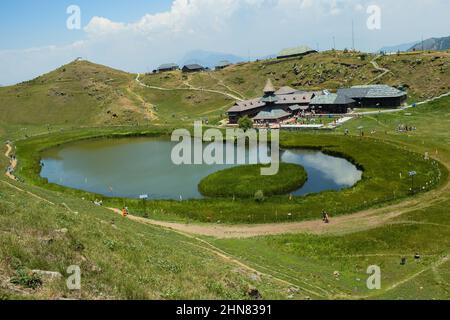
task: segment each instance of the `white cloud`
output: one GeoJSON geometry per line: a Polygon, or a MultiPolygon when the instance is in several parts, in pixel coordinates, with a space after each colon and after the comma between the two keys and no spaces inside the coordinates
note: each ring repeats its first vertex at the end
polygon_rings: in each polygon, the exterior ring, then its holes
{"type": "Polygon", "coordinates": [[[124,23],[120,23],[114,22],[106,18],[95,16],[97,17],[93,17],[89,23],[84,29],[90,36],[100,36],[113,33],[116,33],[120,31],[124,31],[126,28],[124,23]]]}

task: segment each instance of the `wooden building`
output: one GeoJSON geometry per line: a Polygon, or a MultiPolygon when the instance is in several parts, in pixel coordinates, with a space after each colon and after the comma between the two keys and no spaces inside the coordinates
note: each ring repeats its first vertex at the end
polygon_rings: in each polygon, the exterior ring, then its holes
{"type": "Polygon", "coordinates": [[[228,110],[229,123],[234,124],[238,123],[239,119],[245,116],[252,118],[252,119],[260,115],[256,120],[260,121],[262,116],[267,116],[269,121],[285,118],[285,114],[287,113],[292,117],[305,110],[315,96],[320,94],[317,92],[301,92],[289,87],[284,87],[278,90],[275,89],[269,78],[263,90],[263,96],[259,98],[243,101],[238,101],[232,108],[228,110]],[[282,110],[284,113],[277,111],[275,113],[271,113],[272,110],[282,110]]]}

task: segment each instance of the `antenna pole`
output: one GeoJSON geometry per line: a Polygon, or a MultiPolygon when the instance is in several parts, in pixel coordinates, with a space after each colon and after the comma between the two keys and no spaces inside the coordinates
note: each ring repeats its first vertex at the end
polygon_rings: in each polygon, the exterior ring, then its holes
{"type": "Polygon", "coordinates": [[[354,20],[352,20],[352,46],[354,52],[355,50],[355,42],[354,27],[354,20]]]}

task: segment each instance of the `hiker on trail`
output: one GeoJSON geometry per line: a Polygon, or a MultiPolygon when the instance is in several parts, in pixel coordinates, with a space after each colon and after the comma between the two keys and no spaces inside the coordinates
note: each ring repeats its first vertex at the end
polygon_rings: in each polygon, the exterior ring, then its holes
{"type": "Polygon", "coordinates": [[[322,218],[324,219],[322,219],[324,223],[328,224],[330,220],[329,219],[329,215],[324,209],[322,212],[322,218]]]}
{"type": "Polygon", "coordinates": [[[130,213],[128,212],[128,208],[124,207],[122,210],[122,215],[125,219],[128,215],[130,213]]]}

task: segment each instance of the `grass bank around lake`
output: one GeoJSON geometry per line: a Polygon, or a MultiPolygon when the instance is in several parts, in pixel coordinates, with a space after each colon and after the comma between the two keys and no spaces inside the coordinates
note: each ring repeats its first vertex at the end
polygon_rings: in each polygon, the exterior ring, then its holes
{"type": "Polygon", "coordinates": [[[262,223],[313,220],[318,218],[323,210],[330,212],[333,216],[350,214],[365,209],[399,201],[418,192],[426,192],[438,186],[442,181],[446,181],[447,171],[442,165],[433,160],[425,160],[423,155],[412,152],[405,148],[385,143],[381,140],[340,135],[291,133],[283,132],[281,136],[281,148],[303,148],[320,150],[326,154],[344,157],[364,171],[362,180],[353,187],[339,191],[329,191],[290,199],[288,195],[269,196],[262,203],[253,199],[241,199],[223,198],[179,201],[159,200],[145,202],[135,199],[108,198],[103,196],[50,184],[40,176],[40,152],[51,147],[76,140],[102,137],[107,138],[115,138],[127,136],[162,136],[170,134],[170,128],[154,128],[141,129],[137,128],[126,128],[88,129],[60,132],[56,134],[44,135],[16,142],[19,163],[18,176],[29,183],[55,191],[67,193],[89,200],[102,199],[107,206],[120,208],[127,205],[134,214],[155,219],[170,221],[184,221],[235,223],[262,223]],[[411,171],[417,171],[414,183],[415,188],[411,191],[411,181],[407,174],[411,171]]]}

